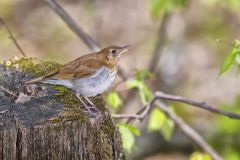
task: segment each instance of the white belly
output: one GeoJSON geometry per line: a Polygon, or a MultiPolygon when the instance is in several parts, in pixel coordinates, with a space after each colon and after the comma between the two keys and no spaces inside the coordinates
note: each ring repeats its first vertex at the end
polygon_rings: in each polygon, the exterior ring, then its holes
{"type": "Polygon", "coordinates": [[[75,91],[79,94],[83,96],[89,97],[90,96],[95,96],[102,93],[108,89],[114,80],[116,75],[116,72],[110,73],[109,72],[107,68],[103,67],[97,71],[95,75],[84,78],[72,80],[47,80],[43,82],[45,83],[56,84],[65,86],[75,91]]]}
{"type": "Polygon", "coordinates": [[[76,92],[80,94],[80,95],[87,96],[95,96],[102,93],[108,89],[114,80],[115,78],[116,72],[114,73],[109,73],[107,69],[108,68],[103,67],[103,68],[98,70],[96,74],[93,76],[88,77],[75,80],[74,83],[75,88],[76,92]]]}

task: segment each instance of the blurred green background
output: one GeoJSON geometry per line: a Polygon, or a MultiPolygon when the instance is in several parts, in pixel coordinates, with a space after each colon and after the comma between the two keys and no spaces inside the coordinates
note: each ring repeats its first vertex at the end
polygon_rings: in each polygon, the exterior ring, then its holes
{"type": "MultiPolygon", "coordinates": [[[[131,76],[138,70],[147,69],[153,57],[155,48],[160,37],[164,36],[163,50],[158,54],[162,54],[152,77],[147,82],[153,91],[162,90],[168,93],[181,95],[192,99],[203,100],[222,109],[240,113],[239,78],[234,67],[224,75],[219,78],[219,69],[231,47],[215,41],[221,39],[232,44],[240,36],[240,0],[234,0],[57,0],[61,5],[86,32],[102,47],[113,45],[131,45],[130,52],[121,59],[121,67],[131,76]],[[166,30],[159,33],[159,29],[165,16],[166,30]]],[[[85,45],[42,0],[0,0],[0,15],[5,21],[28,57],[34,57],[44,60],[51,60],[61,63],[65,63],[78,57],[91,52],[85,45]]],[[[233,120],[180,104],[171,103],[175,106],[175,111],[195,129],[227,160],[240,160],[240,128],[239,121],[233,120]]],[[[184,160],[199,149],[176,129],[171,140],[166,141],[159,132],[146,132],[147,120],[137,124],[141,131],[141,136],[137,137],[135,146],[128,155],[129,159],[163,160],[184,160]]],[[[5,29],[0,27],[0,59],[12,58],[21,55],[10,39],[5,29]]],[[[115,112],[122,113],[135,113],[141,105],[139,98],[126,98],[127,91],[120,91],[119,94],[122,99],[122,106],[115,112]]]]}

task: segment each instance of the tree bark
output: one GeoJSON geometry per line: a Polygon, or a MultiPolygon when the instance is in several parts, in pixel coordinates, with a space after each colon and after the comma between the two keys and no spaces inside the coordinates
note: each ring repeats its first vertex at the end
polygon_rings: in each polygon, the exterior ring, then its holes
{"type": "Polygon", "coordinates": [[[0,84],[1,88],[0,93],[0,160],[66,160],[124,160],[125,158],[118,129],[113,124],[109,111],[105,106],[105,104],[101,96],[90,98],[101,112],[101,116],[94,117],[87,114],[73,92],[61,86],[56,86],[44,84],[39,84],[27,86],[22,83],[36,76],[42,75],[55,69],[60,65],[46,62],[35,62],[35,60],[22,58],[9,63],[7,62],[0,66],[0,84]]]}

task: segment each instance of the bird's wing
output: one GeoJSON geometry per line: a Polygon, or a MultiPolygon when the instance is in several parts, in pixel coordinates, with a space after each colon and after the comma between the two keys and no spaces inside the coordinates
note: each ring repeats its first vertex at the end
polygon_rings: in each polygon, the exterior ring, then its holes
{"type": "Polygon", "coordinates": [[[51,76],[47,76],[44,78],[55,79],[76,79],[81,78],[87,76],[89,76],[93,74],[99,69],[103,66],[105,65],[104,61],[99,60],[93,57],[94,58],[82,59],[78,59],[67,64],[63,66],[55,73],[50,75],[51,76]]]}
{"type": "Polygon", "coordinates": [[[45,76],[39,77],[26,82],[24,83],[27,84],[40,82],[47,79],[74,79],[81,78],[87,76],[89,76],[93,74],[99,69],[103,66],[108,65],[104,61],[99,59],[96,55],[97,54],[91,54],[91,56],[87,55],[83,56],[60,67],[58,71],[54,72],[51,73],[45,76]]]}

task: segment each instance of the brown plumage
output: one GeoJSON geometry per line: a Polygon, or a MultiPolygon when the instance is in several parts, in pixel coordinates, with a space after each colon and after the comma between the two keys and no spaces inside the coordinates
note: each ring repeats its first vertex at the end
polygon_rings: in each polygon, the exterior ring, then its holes
{"type": "Polygon", "coordinates": [[[109,87],[113,82],[116,76],[118,62],[122,53],[128,51],[128,46],[121,47],[117,46],[113,46],[102,49],[98,52],[85,55],[60,67],[58,71],[51,73],[45,76],[34,79],[27,82],[25,84],[35,83],[39,82],[58,85],[62,85],[75,91],[76,95],[87,110],[91,113],[91,110],[88,105],[89,103],[95,110],[99,110],[95,106],[87,97],[91,96],[95,96],[102,93],[109,88],[109,87]],[[88,104],[83,101],[80,96],[83,96],[87,100],[88,104]]]}
{"type": "Polygon", "coordinates": [[[104,66],[110,69],[113,69],[116,65],[118,61],[119,57],[115,57],[111,59],[108,58],[109,54],[109,49],[113,48],[120,49],[123,47],[116,46],[112,46],[102,49],[101,51],[85,55],[78,58],[60,67],[58,71],[49,74],[41,77],[36,78],[32,80],[25,82],[25,84],[35,83],[43,81],[45,79],[53,79],[57,80],[64,79],[76,79],[84,77],[93,75],[96,71],[97,70],[104,66]]]}

